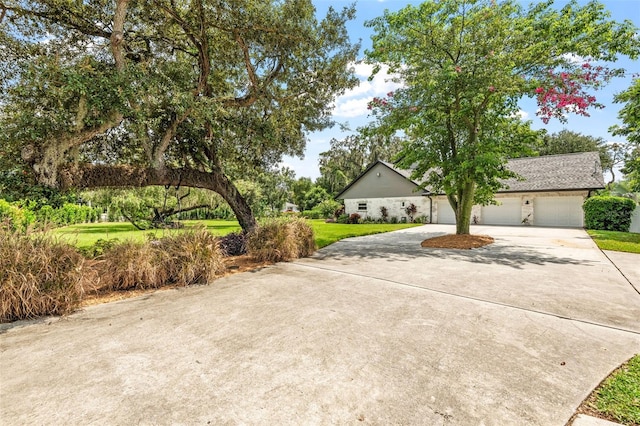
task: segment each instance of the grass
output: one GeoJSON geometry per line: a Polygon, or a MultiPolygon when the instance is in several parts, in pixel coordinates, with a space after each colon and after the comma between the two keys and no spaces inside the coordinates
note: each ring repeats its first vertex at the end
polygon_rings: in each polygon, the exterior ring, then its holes
{"type": "MultiPolygon", "coordinates": [[[[140,242],[146,241],[150,235],[157,239],[178,233],[184,232],[184,229],[174,230],[175,229],[138,231],[129,223],[94,223],[74,225],[55,229],[51,231],[53,235],[80,248],[87,248],[92,246],[98,239],[107,240],[116,238],[122,241],[128,240],[140,242]]],[[[406,223],[398,224],[359,224],[355,225],[349,224],[327,223],[322,220],[309,220],[314,232],[318,248],[322,248],[342,239],[352,237],[388,232],[411,227],[419,225],[406,223]]],[[[202,221],[184,221],[185,229],[192,229],[201,224],[215,235],[223,235],[240,230],[240,227],[236,221],[218,220],[204,220],[202,221]]]]}
{"type": "Polygon", "coordinates": [[[209,231],[215,235],[221,236],[241,229],[237,221],[221,220],[216,220],[196,221],[190,220],[188,221],[183,221],[185,228],[181,229],[164,229],[141,231],[137,230],[133,225],[127,222],[90,223],[74,225],[55,229],[51,231],[53,235],[58,236],[63,240],[80,248],[84,248],[91,247],[98,239],[107,240],[116,238],[122,241],[144,242],[152,235],[154,239],[159,239],[163,237],[179,234],[187,230],[197,228],[200,224],[204,224],[209,231]]]}
{"type": "Polygon", "coordinates": [[[634,253],[640,253],[640,233],[634,233],[614,231],[592,230],[587,230],[589,234],[601,250],[607,250],[634,253]]]}
{"type": "Polygon", "coordinates": [[[601,386],[596,392],[593,407],[603,414],[625,425],[636,425],[640,424],[640,355],[636,355],[611,376],[605,380],[601,386]]]}
{"type": "Polygon", "coordinates": [[[322,220],[312,220],[311,224],[314,230],[316,238],[316,243],[319,249],[342,239],[352,237],[368,235],[388,232],[418,226],[419,224],[404,223],[398,224],[358,224],[354,225],[350,224],[326,223],[322,220]]]}

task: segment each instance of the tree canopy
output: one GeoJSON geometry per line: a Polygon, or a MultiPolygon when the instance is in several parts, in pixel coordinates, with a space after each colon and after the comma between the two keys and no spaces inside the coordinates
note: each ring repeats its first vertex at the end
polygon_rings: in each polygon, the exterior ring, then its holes
{"type": "Polygon", "coordinates": [[[616,96],[616,102],[625,104],[618,114],[619,118],[622,122],[622,125],[615,125],[610,129],[614,135],[618,135],[625,136],[629,145],[625,153],[625,161],[622,171],[629,180],[633,191],[640,192],[640,79],[636,78],[628,89],[616,96]]]}
{"type": "Polygon", "coordinates": [[[623,71],[604,66],[609,62],[615,62],[620,53],[637,58],[640,48],[632,22],[615,23],[601,4],[593,1],[581,7],[575,0],[556,10],[551,0],[535,3],[525,9],[517,1],[471,0],[424,1],[420,6],[408,6],[397,12],[387,12],[367,24],[375,30],[372,49],[366,52],[369,63],[387,65],[404,87],[382,98],[376,98],[370,104],[380,132],[388,134],[401,130],[409,137],[402,150],[401,166],[414,169],[414,178],[426,178],[425,183],[432,191],[445,193],[456,215],[456,233],[468,234],[472,205],[491,203],[494,193],[502,187],[500,180],[514,175],[505,167],[508,158],[521,155],[541,136],[518,117],[518,100],[525,96],[536,98],[540,107],[539,114],[544,121],[554,118],[564,120],[567,113],[588,114],[588,108],[600,106],[590,92],[623,71]]]}
{"type": "Polygon", "coordinates": [[[344,23],[355,15],[353,6],[339,11],[330,8],[325,18],[317,21],[311,0],[203,0],[134,2],[129,0],[72,2],[57,0],[0,0],[0,126],[3,130],[0,164],[18,164],[39,183],[60,188],[164,185],[208,188],[220,194],[230,205],[245,231],[256,225],[250,208],[232,182],[249,171],[272,168],[284,155],[302,155],[307,132],[331,126],[330,106],[334,97],[358,83],[349,66],[360,47],[350,42],[344,23]]]}
{"type": "Polygon", "coordinates": [[[356,178],[373,162],[379,160],[392,161],[401,148],[402,138],[395,136],[388,137],[382,134],[376,134],[374,129],[366,127],[358,129],[357,133],[340,140],[334,138],[330,142],[330,150],[320,153],[319,162],[321,176],[320,176],[317,183],[327,190],[330,194],[335,195],[356,178]]]}

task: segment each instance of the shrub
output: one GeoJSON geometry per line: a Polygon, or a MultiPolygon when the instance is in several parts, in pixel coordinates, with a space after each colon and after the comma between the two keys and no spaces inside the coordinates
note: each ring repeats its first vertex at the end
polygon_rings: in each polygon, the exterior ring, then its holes
{"type": "Polygon", "coordinates": [[[416,205],[412,203],[410,203],[405,209],[405,211],[408,216],[410,220],[410,222],[413,222],[414,221],[414,217],[418,210],[416,205]]]}
{"type": "Polygon", "coordinates": [[[288,219],[275,219],[264,221],[252,232],[248,235],[247,244],[247,251],[250,256],[260,261],[288,261],[296,258],[308,256],[315,250],[315,241],[312,228],[302,219],[288,219]]]}
{"type": "Polygon", "coordinates": [[[628,198],[608,196],[594,196],[586,200],[583,205],[583,209],[585,214],[585,225],[588,229],[617,231],[628,232],[631,224],[631,216],[637,204],[632,200],[628,198]]]}
{"type": "Polygon", "coordinates": [[[101,239],[96,240],[94,244],[89,247],[81,248],[80,251],[85,257],[93,258],[101,256],[107,251],[114,247],[115,245],[119,243],[119,239],[115,238],[107,240],[101,238],[101,239]]]}
{"type": "Polygon", "coordinates": [[[337,217],[337,221],[338,223],[347,224],[349,220],[349,215],[346,214],[342,214],[337,217]]]}
{"type": "Polygon", "coordinates": [[[183,285],[204,284],[211,282],[216,275],[224,271],[223,254],[219,248],[217,238],[203,228],[198,230],[167,237],[142,244],[130,241],[118,243],[104,252],[99,266],[101,279],[101,288],[107,290],[122,290],[156,288],[171,284],[183,285]]]}
{"type": "Polygon", "coordinates": [[[314,209],[315,210],[306,210],[301,213],[301,216],[306,219],[321,219],[322,217],[322,212],[314,209]]]}
{"type": "Polygon", "coordinates": [[[398,222],[398,217],[394,216],[393,216],[389,218],[389,223],[393,224],[397,224],[398,222]]]}
{"type": "Polygon", "coordinates": [[[224,271],[223,254],[218,245],[218,239],[204,228],[194,230],[159,239],[158,244],[154,241],[150,243],[157,250],[162,251],[161,261],[169,282],[181,285],[206,284],[214,280],[216,276],[224,271]]]}
{"type": "Polygon", "coordinates": [[[100,278],[100,288],[108,291],[137,289],[156,288],[166,283],[168,278],[158,258],[158,251],[153,248],[152,243],[142,243],[131,241],[125,241],[116,244],[105,251],[100,258],[101,262],[98,266],[100,278]]]}
{"type": "Polygon", "coordinates": [[[320,219],[321,218],[325,218],[334,217],[334,213],[341,208],[341,204],[335,200],[329,199],[321,202],[312,210],[319,211],[321,215],[320,219]]]}
{"type": "Polygon", "coordinates": [[[388,220],[389,215],[388,210],[385,206],[381,206],[380,209],[380,211],[382,222],[387,222],[388,220]]]}
{"type": "Polygon", "coordinates": [[[72,246],[55,241],[45,236],[27,236],[0,230],[0,323],[49,315],[63,315],[71,312],[78,307],[83,291],[83,272],[84,258],[72,246]]]}
{"type": "Polygon", "coordinates": [[[6,228],[10,231],[16,231],[24,233],[35,220],[35,216],[32,211],[25,207],[20,207],[14,203],[10,203],[3,199],[0,199],[0,228],[6,228]]]}
{"type": "Polygon", "coordinates": [[[242,232],[237,232],[233,233],[230,233],[226,235],[218,238],[219,246],[224,256],[236,256],[246,254],[246,234],[242,232]]]}
{"type": "Polygon", "coordinates": [[[348,223],[351,224],[356,224],[360,223],[361,216],[357,213],[353,213],[349,216],[348,223]]]}

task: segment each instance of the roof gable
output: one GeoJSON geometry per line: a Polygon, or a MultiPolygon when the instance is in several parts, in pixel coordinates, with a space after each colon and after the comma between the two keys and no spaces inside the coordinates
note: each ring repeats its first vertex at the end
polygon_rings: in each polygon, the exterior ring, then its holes
{"type": "Polygon", "coordinates": [[[415,196],[419,185],[408,177],[410,172],[400,169],[395,168],[392,164],[379,161],[372,163],[372,164],[337,195],[335,199],[356,199],[390,197],[415,196]]]}
{"type": "MultiPolygon", "coordinates": [[[[533,157],[528,157],[509,160],[506,167],[524,179],[520,180],[514,178],[503,181],[506,187],[497,193],[520,192],[583,190],[599,189],[604,188],[604,182],[600,160],[599,152],[587,152],[533,157]]],[[[389,162],[377,161],[371,165],[335,197],[336,199],[351,198],[364,198],[394,196],[407,196],[406,191],[410,189],[414,196],[420,183],[411,179],[411,170],[399,169],[389,162]],[[395,195],[387,194],[394,189],[398,190],[401,186],[397,181],[398,177],[404,179],[407,185],[395,195]],[[386,179],[373,179],[373,177],[380,178],[375,173],[381,173],[384,169],[386,173],[395,172],[384,176],[386,179]]]]}

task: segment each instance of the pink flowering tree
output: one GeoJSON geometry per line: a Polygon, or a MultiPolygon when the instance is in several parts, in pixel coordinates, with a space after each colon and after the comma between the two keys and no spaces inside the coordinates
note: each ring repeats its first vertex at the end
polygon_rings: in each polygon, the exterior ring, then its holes
{"type": "Polygon", "coordinates": [[[502,187],[501,180],[514,175],[505,167],[507,159],[526,153],[540,135],[519,117],[518,101],[525,96],[538,100],[540,118],[546,122],[553,118],[564,120],[568,113],[587,115],[589,110],[601,107],[593,92],[624,71],[611,66],[621,53],[636,58],[640,51],[640,46],[635,34],[636,28],[629,22],[617,23],[610,20],[607,12],[601,4],[594,2],[582,6],[573,1],[558,10],[551,1],[534,4],[526,9],[516,0],[442,0],[404,8],[397,12],[388,12],[366,24],[375,30],[372,49],[367,52],[367,60],[376,66],[374,74],[385,64],[403,85],[401,89],[371,101],[369,106],[379,132],[389,134],[400,131],[409,136],[402,149],[400,166],[414,167],[414,178],[425,178],[425,187],[446,195],[456,215],[457,234],[468,234],[472,205],[492,203],[495,192],[502,187]]]}

